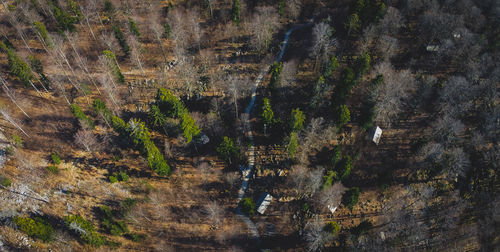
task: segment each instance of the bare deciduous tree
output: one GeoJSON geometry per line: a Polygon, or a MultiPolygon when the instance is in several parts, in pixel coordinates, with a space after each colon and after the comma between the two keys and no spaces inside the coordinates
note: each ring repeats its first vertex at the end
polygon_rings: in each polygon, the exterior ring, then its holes
{"type": "Polygon", "coordinates": [[[240,174],[237,172],[229,172],[224,175],[224,181],[232,188],[234,187],[236,182],[239,181],[240,177],[240,174]]]}
{"type": "Polygon", "coordinates": [[[316,24],[313,28],[313,44],[311,48],[311,55],[315,60],[315,69],[316,71],[328,61],[328,57],[331,49],[336,43],[336,39],[332,38],[333,34],[333,29],[327,23],[321,22],[323,23],[316,24]]]}
{"type": "Polygon", "coordinates": [[[434,121],[432,125],[433,135],[435,139],[444,145],[447,146],[456,141],[461,135],[464,132],[465,128],[464,124],[458,119],[452,117],[448,115],[444,115],[439,117],[436,121],[434,121]]]}
{"type": "Polygon", "coordinates": [[[144,76],[145,74],[145,72],[143,68],[142,59],[142,55],[140,42],[137,40],[136,36],[132,35],[129,35],[127,38],[128,43],[130,46],[130,50],[131,58],[135,64],[141,71],[144,76]]]}
{"type": "Polygon", "coordinates": [[[296,19],[300,16],[302,8],[302,4],[300,0],[289,0],[291,1],[287,1],[285,5],[285,12],[288,17],[292,19],[296,19]]]}
{"type": "Polygon", "coordinates": [[[239,117],[238,102],[239,97],[243,97],[250,91],[251,87],[250,83],[251,84],[249,79],[245,77],[244,78],[240,78],[237,76],[233,74],[234,75],[228,75],[226,80],[226,84],[227,86],[225,88],[226,92],[230,95],[234,107],[236,121],[239,117]]]}
{"type": "Polygon", "coordinates": [[[392,120],[402,111],[403,107],[407,103],[412,91],[415,87],[415,82],[409,70],[395,71],[389,62],[383,62],[375,67],[375,72],[378,74],[382,74],[384,78],[384,83],[378,86],[373,93],[374,100],[376,101],[375,118],[378,122],[385,126],[390,127],[392,120]]]}
{"type": "Polygon", "coordinates": [[[308,244],[308,251],[319,251],[323,248],[325,244],[333,238],[332,234],[324,230],[324,220],[317,216],[305,225],[304,232],[304,239],[308,244]]]}
{"type": "Polygon", "coordinates": [[[398,40],[395,38],[387,35],[383,35],[378,38],[378,39],[376,43],[376,49],[379,55],[381,55],[384,59],[388,61],[396,54],[396,50],[398,49],[398,40]]]}
{"type": "Polygon", "coordinates": [[[320,117],[321,118],[313,118],[306,129],[305,128],[302,138],[298,140],[300,140],[300,146],[299,151],[297,155],[300,162],[304,164],[308,162],[307,158],[311,150],[316,150],[325,145],[330,143],[336,136],[336,131],[334,126],[329,125],[325,124],[324,119],[320,117]]]}
{"type": "Polygon", "coordinates": [[[87,151],[91,153],[97,151],[99,144],[95,135],[91,130],[85,127],[82,127],[75,135],[75,142],[82,147],[87,151]]]}
{"type": "Polygon", "coordinates": [[[271,7],[267,6],[265,7],[260,7],[256,8],[256,12],[253,16],[250,22],[247,23],[252,34],[253,34],[250,41],[251,46],[256,50],[260,52],[265,52],[268,48],[272,40],[273,35],[279,27],[279,16],[275,9],[271,7]]]}
{"type": "Polygon", "coordinates": [[[219,225],[222,221],[224,217],[224,211],[222,207],[215,201],[212,201],[207,204],[206,204],[204,208],[204,212],[207,216],[211,223],[211,225],[217,229],[219,225]]]}
{"type": "Polygon", "coordinates": [[[391,7],[388,7],[383,19],[381,20],[379,25],[381,29],[382,32],[386,34],[396,34],[400,28],[404,26],[405,21],[399,10],[395,8],[390,6],[391,7]]]}
{"type": "Polygon", "coordinates": [[[336,182],[331,186],[325,189],[320,191],[317,195],[317,203],[318,203],[321,210],[330,212],[329,209],[338,207],[340,205],[342,197],[343,194],[346,189],[340,182],[336,182]]]}
{"type": "Polygon", "coordinates": [[[452,148],[447,152],[446,157],[447,157],[446,162],[447,165],[445,167],[446,171],[448,174],[447,178],[452,179],[459,177],[463,177],[469,169],[471,165],[471,163],[468,157],[468,154],[464,152],[463,148],[452,148]]]}
{"type": "Polygon", "coordinates": [[[291,187],[295,190],[298,196],[302,196],[309,197],[315,193],[321,184],[323,178],[323,174],[324,168],[318,168],[314,170],[310,170],[304,166],[300,165],[295,165],[297,166],[293,166],[288,177],[288,182],[291,187]]]}
{"type": "Polygon", "coordinates": [[[452,76],[449,80],[445,82],[444,86],[440,93],[440,109],[442,113],[455,117],[459,117],[470,110],[474,106],[474,102],[478,94],[478,87],[473,85],[463,77],[459,76],[452,76]]]}

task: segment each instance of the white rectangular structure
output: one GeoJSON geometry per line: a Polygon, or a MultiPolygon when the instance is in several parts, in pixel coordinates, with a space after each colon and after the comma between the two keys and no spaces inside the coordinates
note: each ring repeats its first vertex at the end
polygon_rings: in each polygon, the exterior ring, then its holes
{"type": "Polygon", "coordinates": [[[330,211],[333,215],[334,214],[337,208],[337,207],[332,205],[328,205],[327,207],[330,211]]]}
{"type": "Polygon", "coordinates": [[[377,125],[375,129],[373,132],[372,141],[378,145],[379,142],[381,137],[382,132],[381,127],[380,129],[377,125]]]}
{"type": "Polygon", "coordinates": [[[273,198],[270,194],[266,193],[264,193],[259,200],[257,208],[257,212],[261,214],[265,214],[264,213],[271,202],[273,198]]]}

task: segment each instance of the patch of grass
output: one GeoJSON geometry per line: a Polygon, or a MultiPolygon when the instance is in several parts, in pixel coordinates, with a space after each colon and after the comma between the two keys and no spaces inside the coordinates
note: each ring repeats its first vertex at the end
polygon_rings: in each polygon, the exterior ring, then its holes
{"type": "Polygon", "coordinates": [[[126,198],[124,201],[120,202],[120,206],[122,207],[122,212],[125,213],[129,211],[137,202],[137,200],[135,199],[130,198],[126,198]]]}
{"type": "Polygon", "coordinates": [[[117,176],[118,180],[121,181],[125,182],[129,180],[129,176],[123,171],[122,171],[118,173],[117,176]]]}
{"type": "Polygon", "coordinates": [[[59,170],[57,166],[53,165],[50,165],[46,167],[46,170],[50,173],[54,174],[58,174],[59,172],[59,170]]]}
{"type": "Polygon", "coordinates": [[[108,178],[111,183],[115,183],[119,181],[121,181],[125,182],[129,180],[129,176],[123,171],[122,171],[118,173],[116,173],[116,172],[109,176],[108,178]]]}
{"type": "Polygon", "coordinates": [[[126,238],[135,242],[141,242],[143,241],[148,237],[144,234],[140,234],[130,233],[125,235],[126,238]]]}
{"type": "Polygon", "coordinates": [[[52,162],[57,165],[59,165],[61,163],[61,159],[58,153],[54,152],[51,155],[52,162]]]}
{"type": "Polygon", "coordinates": [[[145,180],[142,180],[141,183],[142,183],[144,187],[144,191],[148,193],[152,191],[156,190],[153,185],[152,185],[145,180]]]}
{"type": "Polygon", "coordinates": [[[1,175],[0,176],[0,185],[2,185],[4,187],[9,187],[11,184],[11,180],[8,178],[1,175]]]}
{"type": "Polygon", "coordinates": [[[115,176],[109,176],[108,178],[111,183],[115,183],[119,181],[118,180],[115,176]]]}
{"type": "Polygon", "coordinates": [[[26,217],[14,217],[14,222],[20,230],[27,234],[28,236],[39,239],[45,242],[53,241],[53,236],[55,232],[54,228],[46,221],[39,217],[32,218],[26,217]]]}
{"type": "Polygon", "coordinates": [[[117,220],[116,216],[119,214],[115,211],[113,211],[107,206],[101,206],[100,208],[101,222],[101,226],[105,232],[115,236],[119,236],[121,235],[129,232],[129,230],[127,226],[124,221],[120,220],[117,220]]]}
{"type": "Polygon", "coordinates": [[[24,147],[23,142],[23,141],[18,135],[14,134],[12,134],[12,137],[11,135],[13,145],[19,148],[23,148],[24,147]]]}

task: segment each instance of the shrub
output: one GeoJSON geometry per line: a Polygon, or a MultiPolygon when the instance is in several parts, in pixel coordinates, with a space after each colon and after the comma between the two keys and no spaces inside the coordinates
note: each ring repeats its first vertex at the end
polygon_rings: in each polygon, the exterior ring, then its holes
{"type": "Polygon", "coordinates": [[[340,145],[338,145],[333,148],[331,162],[332,167],[335,167],[337,163],[341,160],[342,156],[342,149],[340,145]]]}
{"type": "Polygon", "coordinates": [[[361,111],[360,118],[360,122],[362,126],[362,128],[366,131],[372,127],[375,117],[375,103],[372,101],[366,101],[365,103],[364,101],[361,111]]]}
{"type": "Polygon", "coordinates": [[[337,119],[336,120],[338,124],[339,129],[341,128],[350,121],[350,112],[347,106],[348,105],[341,105],[337,108],[336,115],[337,119]]]}
{"type": "Polygon", "coordinates": [[[121,206],[123,210],[121,211],[124,213],[128,212],[137,202],[137,200],[135,199],[130,198],[126,198],[126,199],[120,202],[120,206],[121,206]]]}
{"type": "Polygon", "coordinates": [[[124,37],[123,33],[119,27],[119,26],[115,24],[112,28],[115,36],[121,48],[123,53],[128,57],[129,53],[130,53],[130,49],[124,37]]]}
{"type": "Polygon", "coordinates": [[[347,178],[350,174],[353,167],[353,164],[351,156],[347,155],[345,156],[344,156],[338,166],[337,171],[339,175],[341,180],[343,180],[347,178]]]}
{"type": "Polygon", "coordinates": [[[255,214],[256,208],[256,206],[252,199],[248,197],[245,197],[241,202],[241,210],[246,214],[250,216],[255,214]]]}
{"type": "Polygon", "coordinates": [[[79,235],[80,239],[89,244],[95,247],[98,247],[107,243],[106,239],[99,234],[95,229],[92,223],[84,219],[78,215],[69,215],[64,217],[65,226],[76,234],[79,235]]]}
{"type": "Polygon", "coordinates": [[[236,163],[239,161],[240,155],[240,150],[238,146],[236,145],[232,139],[226,136],[224,136],[222,141],[216,149],[217,152],[220,158],[230,164],[236,163]]]}
{"type": "Polygon", "coordinates": [[[338,61],[335,55],[332,55],[330,58],[330,60],[327,66],[327,68],[324,75],[325,77],[330,78],[332,77],[334,73],[337,69],[339,65],[338,61]]]}
{"type": "Polygon", "coordinates": [[[119,181],[118,180],[115,176],[112,175],[108,177],[108,178],[111,183],[115,183],[119,181]]]}
{"type": "Polygon", "coordinates": [[[170,25],[167,23],[166,22],[163,26],[164,30],[163,37],[166,38],[170,38],[172,30],[170,25]]]}
{"type": "Polygon", "coordinates": [[[118,173],[113,173],[113,174],[108,176],[108,178],[111,183],[115,183],[119,181],[121,181],[125,182],[129,180],[129,176],[123,171],[122,171],[118,173]]]}
{"type": "Polygon", "coordinates": [[[119,236],[125,233],[126,233],[130,232],[126,224],[122,221],[116,220],[115,215],[111,209],[107,206],[101,206],[100,208],[101,222],[101,226],[105,232],[106,232],[112,235],[119,236]]]}
{"type": "Polygon", "coordinates": [[[125,235],[126,238],[135,242],[141,242],[145,240],[147,238],[145,234],[140,234],[130,233],[125,235]]]}
{"type": "Polygon", "coordinates": [[[270,88],[271,92],[274,92],[279,86],[280,77],[282,70],[283,66],[282,62],[275,62],[270,66],[269,73],[271,73],[269,88],[270,88]]]}
{"type": "Polygon", "coordinates": [[[354,187],[347,190],[342,197],[342,203],[347,207],[352,210],[353,207],[357,204],[359,197],[360,191],[358,187],[354,187]]]}
{"type": "Polygon", "coordinates": [[[52,162],[57,165],[59,165],[61,163],[61,159],[58,153],[54,152],[51,155],[52,162]]]}
{"type": "Polygon", "coordinates": [[[163,88],[159,88],[157,92],[154,105],[158,106],[158,107],[162,113],[163,113],[168,117],[176,118],[180,118],[183,113],[185,113],[185,108],[181,100],[174,95],[171,91],[163,88]]]}
{"type": "Polygon", "coordinates": [[[46,86],[48,86],[50,85],[50,81],[44,73],[43,66],[40,60],[37,58],[33,56],[29,56],[30,61],[30,65],[31,67],[35,72],[39,74],[41,83],[46,86]]]}
{"type": "Polygon", "coordinates": [[[371,83],[373,87],[377,87],[383,84],[384,80],[384,76],[382,74],[378,74],[371,82],[371,83]]]}
{"type": "Polygon", "coordinates": [[[12,139],[13,145],[19,148],[23,148],[24,146],[23,144],[23,140],[17,135],[16,134],[12,134],[12,139]]]}
{"type": "Polygon", "coordinates": [[[101,115],[104,119],[108,123],[112,121],[112,117],[113,115],[111,111],[111,110],[108,109],[106,105],[101,99],[97,98],[93,103],[93,108],[95,113],[101,115]]]}
{"type": "Polygon", "coordinates": [[[150,107],[149,116],[153,126],[158,127],[162,127],[167,123],[167,119],[169,119],[163,114],[158,106],[154,104],[153,103],[150,107]]]}
{"type": "Polygon", "coordinates": [[[33,78],[33,76],[31,72],[31,69],[28,64],[21,59],[12,48],[9,47],[2,42],[0,42],[0,48],[4,50],[8,57],[8,64],[10,72],[15,76],[18,77],[21,82],[26,86],[27,86],[31,85],[31,81],[33,78]]]}
{"type": "Polygon", "coordinates": [[[155,102],[151,104],[149,116],[153,121],[154,126],[162,126],[166,123],[167,117],[177,118],[180,119],[180,127],[183,132],[183,134],[188,144],[192,141],[194,137],[198,136],[201,131],[194,120],[189,114],[189,112],[180,99],[173,95],[171,91],[163,88],[159,88],[157,92],[155,102]]]}
{"type": "Polygon", "coordinates": [[[123,171],[122,171],[118,173],[117,177],[120,181],[124,181],[125,182],[129,180],[129,178],[128,174],[127,174],[123,171]]]}
{"type": "Polygon", "coordinates": [[[127,125],[120,117],[112,116],[112,128],[122,136],[134,144],[136,148],[140,150],[142,154],[146,156],[148,163],[149,167],[161,176],[168,176],[170,173],[170,167],[165,161],[163,156],[158,149],[150,139],[150,134],[144,123],[139,120],[135,119],[131,119],[127,125]]]}
{"type": "Polygon", "coordinates": [[[129,28],[132,34],[134,34],[136,37],[140,37],[140,32],[136,22],[131,18],[129,18],[129,28]]]}
{"type": "Polygon", "coordinates": [[[93,129],[94,127],[94,121],[86,115],[84,113],[80,107],[76,104],[71,104],[70,107],[72,114],[78,119],[90,128],[93,129]]]}
{"type": "Polygon", "coordinates": [[[26,217],[14,217],[14,222],[20,230],[27,234],[28,236],[39,239],[45,242],[51,241],[55,232],[54,228],[46,221],[39,217],[32,218],[26,217]]]}
{"type": "Polygon", "coordinates": [[[288,142],[287,149],[287,150],[289,157],[293,159],[295,156],[298,150],[298,135],[296,132],[292,132],[290,135],[288,142]]]}
{"type": "Polygon", "coordinates": [[[127,124],[120,118],[116,116],[112,116],[112,128],[118,133],[122,136],[127,138],[128,140],[128,133],[127,124]]]}
{"type": "Polygon", "coordinates": [[[353,32],[356,33],[359,31],[361,24],[360,19],[357,13],[352,13],[347,19],[344,25],[349,34],[353,32]]]}
{"type": "Polygon", "coordinates": [[[7,156],[11,156],[14,155],[14,148],[11,146],[7,146],[4,150],[4,151],[7,156]]]}
{"type": "Polygon", "coordinates": [[[106,0],[104,4],[104,11],[108,13],[110,15],[112,15],[114,11],[114,6],[112,4],[110,0],[106,0]]]}
{"type": "Polygon", "coordinates": [[[365,220],[363,221],[355,227],[352,230],[353,236],[354,234],[357,238],[358,237],[364,234],[370,230],[373,226],[373,225],[369,220],[365,220]]]}
{"type": "Polygon", "coordinates": [[[325,231],[331,233],[333,236],[337,236],[340,231],[340,226],[337,222],[333,221],[331,221],[327,223],[324,228],[325,231]]]}
{"type": "Polygon", "coordinates": [[[331,186],[332,186],[334,181],[339,179],[336,171],[328,171],[326,175],[324,176],[323,177],[324,182],[323,185],[323,189],[325,189],[331,186]]]}
{"type": "Polygon", "coordinates": [[[351,68],[347,67],[342,71],[341,78],[341,83],[335,87],[334,94],[334,102],[336,106],[338,106],[342,104],[345,104],[345,101],[347,97],[350,93],[352,88],[357,84],[356,76],[354,70],[351,68]]]}
{"type": "Polygon", "coordinates": [[[268,98],[264,98],[263,101],[262,112],[261,116],[265,124],[269,126],[272,126],[275,120],[274,119],[274,113],[271,107],[271,104],[269,99],[268,98]]]}
{"type": "Polygon", "coordinates": [[[371,60],[370,54],[367,52],[363,53],[358,57],[358,58],[355,63],[356,72],[356,76],[358,79],[362,78],[370,66],[371,60]]]}
{"type": "Polygon", "coordinates": [[[66,0],[67,8],[70,13],[73,14],[74,18],[75,16],[78,22],[81,19],[82,15],[78,6],[77,2],[76,2],[73,0],[66,0]]]}
{"type": "Polygon", "coordinates": [[[36,21],[34,21],[33,26],[37,31],[46,45],[50,48],[54,47],[53,46],[53,43],[51,39],[44,23],[36,21]]]}
{"type": "Polygon", "coordinates": [[[54,174],[58,174],[59,172],[59,170],[57,166],[53,165],[50,165],[46,167],[46,170],[50,173],[54,174]]]}
{"type": "Polygon", "coordinates": [[[73,16],[69,13],[64,10],[57,5],[56,1],[49,1],[50,8],[59,26],[59,32],[61,33],[64,31],[69,31],[73,32],[76,31],[74,24],[78,22],[78,17],[73,16]]]}
{"type": "Polygon", "coordinates": [[[124,77],[117,63],[116,57],[114,53],[108,50],[104,50],[103,53],[106,57],[108,60],[109,67],[111,68],[115,76],[116,81],[123,84],[125,82],[124,77]]]}
{"type": "Polygon", "coordinates": [[[12,184],[11,183],[10,179],[1,175],[0,176],[0,185],[4,187],[8,187],[12,184]]]}
{"type": "Polygon", "coordinates": [[[194,137],[198,135],[201,131],[194,120],[189,114],[186,109],[186,112],[182,114],[181,119],[180,117],[181,124],[181,128],[183,132],[183,135],[186,140],[187,143],[191,142],[193,138],[194,137]]]}
{"type": "Polygon", "coordinates": [[[240,21],[240,17],[241,9],[240,0],[233,0],[232,11],[232,18],[233,22],[237,25],[239,25],[240,21]]]}
{"type": "Polygon", "coordinates": [[[296,108],[292,110],[291,114],[290,125],[291,131],[300,132],[303,128],[304,123],[306,118],[304,114],[299,108],[296,108]]]}
{"type": "Polygon", "coordinates": [[[285,8],[285,0],[279,0],[279,7],[278,11],[280,16],[282,17],[284,16],[285,8]]]}

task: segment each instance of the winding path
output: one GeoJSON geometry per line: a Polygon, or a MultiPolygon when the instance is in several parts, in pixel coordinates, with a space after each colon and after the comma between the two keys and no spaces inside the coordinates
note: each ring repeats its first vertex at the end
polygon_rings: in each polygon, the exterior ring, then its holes
{"type": "MultiPolygon", "coordinates": [[[[252,131],[250,123],[250,115],[255,104],[256,99],[256,95],[257,89],[261,82],[264,76],[267,72],[268,67],[266,66],[260,73],[256,79],[252,90],[250,102],[245,111],[244,125],[246,134],[251,142],[251,145],[248,152],[248,166],[240,168],[242,172],[242,183],[238,193],[237,204],[244,198],[246,190],[247,190],[254,166],[255,166],[255,151],[254,140],[252,131]]],[[[248,227],[252,236],[257,242],[257,246],[261,247],[260,246],[260,236],[258,230],[256,226],[249,217],[242,213],[239,205],[236,210],[237,215],[248,227]]],[[[308,23],[304,24],[297,25],[291,28],[286,32],[281,50],[279,54],[275,60],[275,62],[279,62],[282,58],[286,49],[290,36],[293,31],[314,24],[312,19],[308,23]]]]}

